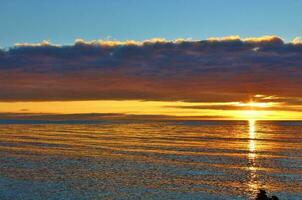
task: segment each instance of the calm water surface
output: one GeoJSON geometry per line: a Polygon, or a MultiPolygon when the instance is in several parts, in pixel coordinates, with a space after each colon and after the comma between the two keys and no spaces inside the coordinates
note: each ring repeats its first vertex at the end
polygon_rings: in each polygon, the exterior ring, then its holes
{"type": "Polygon", "coordinates": [[[53,123],[46,121],[9,121],[1,120],[0,125],[0,200],[26,199],[219,199],[252,199],[259,188],[264,188],[282,199],[302,199],[302,122],[222,121],[174,121],[108,122],[96,123],[92,121],[64,121],[53,123]]]}

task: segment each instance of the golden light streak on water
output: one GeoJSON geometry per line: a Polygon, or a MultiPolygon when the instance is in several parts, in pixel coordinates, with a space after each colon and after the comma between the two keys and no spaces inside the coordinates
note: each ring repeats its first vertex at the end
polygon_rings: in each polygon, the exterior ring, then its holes
{"type": "Polygon", "coordinates": [[[258,190],[260,186],[257,180],[257,176],[256,157],[256,153],[257,148],[255,140],[256,138],[256,123],[255,119],[250,119],[249,122],[249,135],[248,152],[249,150],[248,157],[249,164],[248,168],[249,172],[249,177],[248,186],[251,192],[255,194],[258,190]]]}
{"type": "Polygon", "coordinates": [[[249,155],[248,155],[250,159],[255,159],[255,152],[256,148],[255,143],[255,121],[254,119],[250,119],[249,122],[249,148],[248,146],[249,150],[249,155]]]}

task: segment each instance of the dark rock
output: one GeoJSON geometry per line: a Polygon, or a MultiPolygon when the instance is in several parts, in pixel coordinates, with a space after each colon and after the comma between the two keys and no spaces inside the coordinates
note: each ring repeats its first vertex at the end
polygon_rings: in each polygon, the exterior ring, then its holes
{"type": "Polygon", "coordinates": [[[265,190],[260,189],[258,194],[257,195],[256,200],[269,200],[269,199],[267,195],[265,190]]]}
{"type": "Polygon", "coordinates": [[[257,195],[256,200],[279,200],[279,198],[278,197],[273,195],[272,197],[268,197],[265,190],[261,189],[260,189],[258,194],[257,195]]]}

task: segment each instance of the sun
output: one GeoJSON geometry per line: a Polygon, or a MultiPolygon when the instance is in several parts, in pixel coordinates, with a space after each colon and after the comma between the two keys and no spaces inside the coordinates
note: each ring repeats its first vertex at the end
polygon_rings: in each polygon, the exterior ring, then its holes
{"type": "Polygon", "coordinates": [[[244,112],[244,116],[249,120],[253,120],[257,119],[261,117],[261,111],[255,110],[245,110],[244,112]]]}
{"type": "Polygon", "coordinates": [[[245,103],[243,102],[239,102],[238,101],[237,106],[242,108],[241,109],[236,117],[240,119],[249,120],[249,121],[251,120],[256,121],[254,120],[266,119],[270,113],[271,112],[264,109],[274,106],[271,104],[273,103],[259,102],[250,101],[245,103]]]}

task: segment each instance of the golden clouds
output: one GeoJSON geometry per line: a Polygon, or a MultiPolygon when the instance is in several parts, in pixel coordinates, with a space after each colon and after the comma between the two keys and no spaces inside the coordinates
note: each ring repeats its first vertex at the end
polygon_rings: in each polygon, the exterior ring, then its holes
{"type": "Polygon", "coordinates": [[[232,36],[218,37],[210,37],[206,40],[211,41],[218,41],[216,42],[221,41],[229,41],[240,40],[240,36],[238,35],[230,35],[232,36]]]}
{"type": "Polygon", "coordinates": [[[279,37],[274,35],[265,35],[267,36],[255,37],[251,37],[242,39],[242,41],[251,43],[255,43],[270,42],[278,41],[279,42],[283,42],[282,38],[279,37]]]}
{"type": "Polygon", "coordinates": [[[302,43],[302,41],[300,37],[295,37],[291,42],[292,44],[297,45],[301,45],[302,43]]]}
{"type": "MultiPolygon", "coordinates": [[[[176,44],[184,42],[199,42],[195,40],[193,40],[189,38],[179,38],[172,40],[168,40],[164,38],[155,38],[147,39],[142,41],[134,40],[127,40],[123,41],[106,39],[94,40],[88,40],[88,41],[81,38],[77,38],[74,42],[75,45],[84,45],[101,46],[105,47],[126,46],[141,46],[150,44],[161,43],[163,44],[168,43],[172,43],[176,44]]],[[[243,38],[238,35],[229,35],[231,36],[217,37],[210,37],[205,40],[201,40],[204,41],[212,42],[235,41],[240,41],[250,43],[254,43],[279,42],[284,42],[284,40],[278,36],[274,35],[268,35],[257,37],[251,37],[243,38]]],[[[45,40],[44,41],[37,43],[16,43],[15,46],[18,47],[23,47],[28,46],[28,47],[51,46],[61,46],[50,43],[52,42],[45,40]]],[[[302,43],[300,38],[296,36],[291,42],[291,44],[300,44],[302,43]]]]}
{"type": "Polygon", "coordinates": [[[59,46],[57,45],[51,44],[49,41],[45,40],[41,41],[43,42],[35,43],[16,43],[15,46],[18,47],[36,47],[51,46],[59,46]]]}

